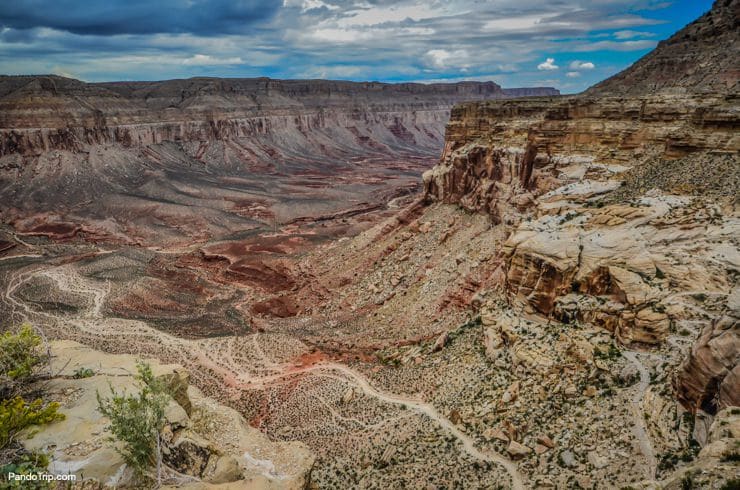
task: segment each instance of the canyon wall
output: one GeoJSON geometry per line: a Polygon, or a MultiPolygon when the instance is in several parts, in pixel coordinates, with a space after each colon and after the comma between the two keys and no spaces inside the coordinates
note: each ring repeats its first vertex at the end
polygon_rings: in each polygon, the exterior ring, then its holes
{"type": "Polygon", "coordinates": [[[695,318],[696,300],[684,301],[693,292],[702,301],[707,295],[713,299],[712,321],[707,323],[683,366],[676,373],[676,395],[686,408],[714,414],[719,409],[737,403],[738,326],[733,307],[725,306],[736,289],[739,269],[737,208],[740,183],[740,131],[737,50],[728,52],[723,47],[738,45],[738,1],[718,1],[710,12],[683,29],[629,69],[579,95],[570,97],[472,102],[454,107],[446,132],[445,149],[439,163],[423,175],[426,200],[456,204],[469,211],[487,213],[494,224],[506,227],[507,238],[501,250],[506,272],[504,287],[510,298],[535,313],[566,322],[578,321],[608,329],[623,343],[662,345],[679,321],[695,318]]]}
{"type": "Polygon", "coordinates": [[[158,82],[116,82],[91,84],[55,76],[21,77],[0,77],[0,156],[12,153],[37,154],[54,149],[81,151],[86,145],[119,143],[128,146],[138,146],[170,141],[201,141],[245,138],[268,134],[310,133],[315,130],[342,129],[364,133],[357,138],[376,139],[367,133],[378,127],[383,130],[375,142],[403,147],[412,144],[428,150],[438,144],[434,136],[445,123],[451,106],[461,101],[513,97],[524,95],[557,95],[557,90],[549,88],[504,89],[492,82],[464,82],[452,84],[388,84],[373,82],[364,83],[320,80],[222,79],[199,78],[158,82]]]}

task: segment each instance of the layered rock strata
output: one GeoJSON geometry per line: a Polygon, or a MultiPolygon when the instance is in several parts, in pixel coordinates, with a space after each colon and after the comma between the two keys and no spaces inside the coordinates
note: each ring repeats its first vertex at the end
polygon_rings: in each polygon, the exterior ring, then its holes
{"type": "Polygon", "coordinates": [[[695,411],[700,410],[710,415],[714,415],[720,410],[730,406],[740,406],[740,364],[737,360],[740,356],[740,289],[736,288],[729,297],[726,312],[704,327],[681,368],[674,379],[674,385],[681,401],[695,411]]]}
{"type": "MultiPolygon", "coordinates": [[[[309,228],[314,221],[337,222],[338,231],[319,229],[321,236],[366,227],[354,217],[383,209],[387,203],[417,190],[419,176],[438,154],[451,105],[462,101],[515,96],[518,89],[504,89],[493,83],[470,83],[423,85],[256,79],[207,79],[91,84],[54,76],[0,77],[0,201],[0,219],[23,234],[48,236],[60,240],[83,239],[153,246],[183,245],[266,226],[274,230],[286,222],[309,228]]],[[[526,93],[555,94],[554,89],[527,89],[526,93]]]]}
{"type": "Polygon", "coordinates": [[[455,84],[386,84],[374,82],[363,83],[319,80],[223,79],[199,78],[158,82],[116,82],[91,84],[55,76],[0,77],[0,156],[13,153],[37,154],[51,150],[81,151],[89,145],[118,143],[127,146],[141,146],[170,141],[187,142],[234,139],[279,133],[304,132],[330,128],[361,131],[367,127],[382,126],[399,140],[398,144],[413,142],[424,147],[425,133],[419,126],[444,124],[449,107],[461,101],[513,97],[524,95],[551,95],[559,93],[553,88],[503,89],[495,83],[462,82],[455,84]]]}

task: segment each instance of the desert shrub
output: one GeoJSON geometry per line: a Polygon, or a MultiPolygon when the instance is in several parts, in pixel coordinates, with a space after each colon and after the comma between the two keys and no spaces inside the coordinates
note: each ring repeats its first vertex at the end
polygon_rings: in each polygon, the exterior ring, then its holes
{"type": "Polygon", "coordinates": [[[12,398],[36,376],[40,367],[46,363],[48,358],[45,352],[41,349],[42,339],[28,324],[24,324],[15,332],[11,331],[0,334],[0,396],[4,399],[12,398]]]}
{"type": "Polygon", "coordinates": [[[118,392],[110,385],[111,396],[105,399],[97,392],[98,410],[110,420],[107,430],[112,433],[111,441],[121,441],[122,447],[115,446],[126,463],[132,468],[139,478],[144,477],[148,471],[159,462],[159,436],[164,424],[164,411],[169,399],[163,383],[155,378],[149,365],[145,363],[138,363],[136,380],[139,391],[136,395],[118,392]]]}
{"type": "Polygon", "coordinates": [[[95,375],[95,371],[93,369],[84,367],[78,367],[74,372],[73,377],[76,379],[80,379],[87,378],[91,377],[95,375]]]}
{"type": "Polygon", "coordinates": [[[55,403],[47,403],[39,397],[28,402],[24,396],[34,378],[38,376],[39,368],[45,364],[48,357],[41,348],[42,338],[26,323],[16,331],[10,331],[0,334],[0,450],[7,448],[22,430],[63,419],[65,415],[58,413],[59,404],[55,403]]]}
{"type": "Polygon", "coordinates": [[[41,425],[64,419],[64,415],[57,412],[59,404],[55,402],[49,403],[45,403],[40,399],[33,400],[29,403],[19,396],[12,399],[4,400],[0,401],[0,448],[3,448],[13,441],[16,435],[23,430],[33,426],[41,425]]]}
{"type": "Polygon", "coordinates": [[[723,455],[720,459],[721,462],[733,462],[735,463],[740,462],[740,453],[736,451],[731,452],[723,455]]]}
{"type": "Polygon", "coordinates": [[[731,479],[726,482],[723,485],[720,489],[721,490],[740,490],[740,479],[731,479]]]}
{"type": "Polygon", "coordinates": [[[41,480],[33,481],[16,481],[8,479],[4,476],[13,473],[18,475],[23,474],[35,474],[45,472],[50,460],[47,455],[41,452],[31,452],[19,451],[14,458],[12,462],[0,465],[0,477],[5,477],[0,484],[0,488],[5,489],[22,489],[45,490],[51,488],[51,483],[41,480]]]}
{"type": "Polygon", "coordinates": [[[595,351],[594,355],[597,359],[612,360],[618,359],[622,355],[620,350],[613,344],[609,344],[607,349],[602,343],[595,351]]]}

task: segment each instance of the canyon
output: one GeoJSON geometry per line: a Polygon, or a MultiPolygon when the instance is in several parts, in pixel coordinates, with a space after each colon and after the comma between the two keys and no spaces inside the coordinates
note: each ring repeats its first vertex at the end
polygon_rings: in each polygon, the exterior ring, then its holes
{"type": "MultiPolygon", "coordinates": [[[[214,79],[89,84],[56,77],[3,77],[0,81],[0,289],[0,311],[8,323],[31,322],[53,339],[57,355],[108,374],[112,363],[131,364],[134,356],[177,364],[162,371],[188,373],[184,389],[203,415],[180,416],[180,433],[199,440],[191,431],[218,415],[239,428],[240,439],[197,468],[181,466],[192,487],[281,488],[736,488],[740,475],[736,452],[740,431],[740,288],[740,217],[737,212],[740,169],[738,70],[739,35],[740,1],[718,0],[712,10],[667,40],[628,69],[578,95],[559,96],[551,89],[503,89],[492,83],[437,85],[214,79]],[[229,458],[230,472],[215,471],[219,460],[229,458]],[[287,460],[301,470],[283,479],[287,460]],[[268,457],[245,457],[257,447],[268,457]]],[[[100,447],[81,448],[70,438],[54,447],[54,464],[78,467],[99,456],[100,447]]],[[[62,405],[72,413],[81,409],[72,400],[62,405]]],[[[67,380],[56,380],[61,402],[67,380]]]]}
{"type": "Polygon", "coordinates": [[[444,126],[453,104],[463,101],[533,94],[558,94],[554,89],[503,89],[492,82],[425,85],[255,79],[198,79],[146,82],[87,83],[55,76],[0,77],[0,137],[1,199],[6,203],[1,218],[20,232],[66,238],[81,235],[89,239],[149,246],[176,246],[279,225],[314,228],[317,221],[330,226],[340,235],[363,225],[362,216],[416,190],[419,174],[433,162],[444,137],[444,126]]]}

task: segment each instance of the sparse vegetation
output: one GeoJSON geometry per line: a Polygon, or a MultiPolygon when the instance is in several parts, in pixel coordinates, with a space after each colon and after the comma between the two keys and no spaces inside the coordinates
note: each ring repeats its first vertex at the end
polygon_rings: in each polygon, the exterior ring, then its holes
{"type": "MultiPolygon", "coordinates": [[[[0,475],[6,475],[10,473],[21,474],[34,474],[45,471],[49,463],[49,459],[47,455],[41,452],[23,452],[16,457],[14,461],[0,466],[0,475]]],[[[4,480],[0,482],[0,488],[7,489],[21,489],[44,490],[50,488],[49,482],[43,481],[24,481],[4,480]]]]}
{"type": "Polygon", "coordinates": [[[16,332],[8,331],[0,335],[0,395],[4,399],[12,398],[20,393],[38,374],[40,367],[46,363],[47,357],[41,348],[42,339],[28,324],[24,324],[16,332]]]}
{"type": "Polygon", "coordinates": [[[731,479],[724,483],[722,487],[720,487],[720,490],[740,490],[740,479],[731,479]]]}
{"type": "Polygon", "coordinates": [[[720,460],[722,462],[740,462],[740,454],[736,451],[734,451],[723,455],[720,460]]]}
{"type": "MultiPolygon", "coordinates": [[[[59,403],[49,402],[39,397],[37,392],[30,393],[32,382],[41,377],[41,370],[49,358],[42,348],[43,338],[29,325],[25,324],[15,331],[7,331],[0,335],[0,459],[6,462],[0,469],[3,474],[45,470],[49,459],[42,453],[28,453],[16,441],[16,437],[24,431],[38,430],[39,426],[64,419],[64,415],[58,413],[59,403]]],[[[42,482],[24,482],[24,488],[46,488],[46,484],[42,482]]],[[[14,484],[3,480],[2,485],[15,489],[14,484]]]]}
{"type": "Polygon", "coordinates": [[[110,419],[110,424],[107,428],[112,434],[111,441],[121,441],[122,447],[116,449],[140,479],[144,479],[152,468],[161,464],[159,445],[160,432],[164,424],[164,412],[168,399],[163,383],[155,378],[149,365],[140,362],[137,366],[138,373],[135,378],[138,383],[139,393],[135,395],[115,391],[111,385],[111,396],[106,398],[97,393],[98,407],[101,413],[110,419]]]}
{"type": "Polygon", "coordinates": [[[36,399],[30,402],[26,402],[22,397],[18,396],[12,399],[0,401],[0,448],[6,447],[13,441],[17,434],[26,429],[35,426],[47,424],[64,418],[64,415],[57,412],[59,404],[54,402],[50,403],[46,403],[41,399],[36,399]]]}
{"type": "Polygon", "coordinates": [[[79,368],[75,370],[74,375],[73,375],[75,379],[80,379],[87,378],[91,377],[95,375],[95,371],[90,368],[84,367],[79,367],[79,368]]]}
{"type": "Polygon", "coordinates": [[[613,360],[617,359],[621,357],[621,353],[619,349],[613,344],[609,344],[607,348],[602,348],[605,346],[601,345],[594,351],[594,357],[601,359],[608,360],[613,360]]]}

